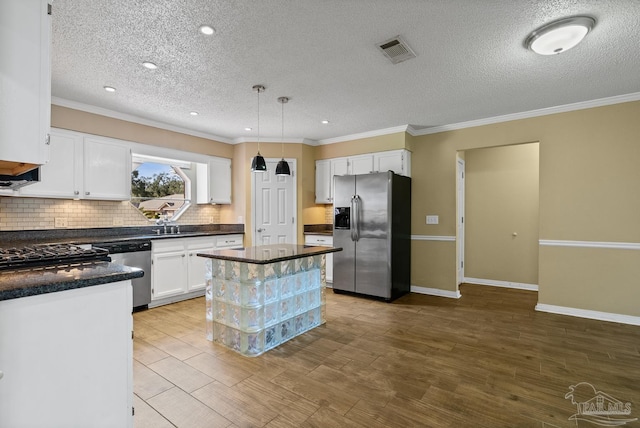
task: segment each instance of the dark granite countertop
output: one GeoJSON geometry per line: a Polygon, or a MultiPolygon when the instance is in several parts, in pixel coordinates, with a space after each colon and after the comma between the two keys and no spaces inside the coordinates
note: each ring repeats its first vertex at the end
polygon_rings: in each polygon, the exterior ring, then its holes
{"type": "Polygon", "coordinates": [[[311,224],[309,225],[304,225],[303,231],[304,235],[320,235],[333,236],[333,224],[311,224]]]}
{"type": "Polygon", "coordinates": [[[143,270],[104,261],[95,261],[81,264],[73,264],[66,266],[33,268],[21,270],[19,269],[0,272],[0,301],[74,289],[133,279],[144,276],[143,270]]]}
{"type": "Polygon", "coordinates": [[[244,234],[244,224],[217,224],[215,225],[180,225],[180,234],[156,234],[154,230],[163,230],[162,226],[126,227],[100,228],[31,230],[21,231],[8,231],[0,232],[0,247],[19,247],[37,244],[70,243],[79,245],[86,244],[139,240],[151,240],[234,234],[244,234]]]}
{"type": "Polygon", "coordinates": [[[305,257],[342,251],[342,248],[309,246],[290,244],[274,244],[254,247],[247,247],[240,249],[235,249],[217,250],[206,253],[197,253],[198,256],[203,257],[241,262],[255,264],[266,264],[305,257]]]}

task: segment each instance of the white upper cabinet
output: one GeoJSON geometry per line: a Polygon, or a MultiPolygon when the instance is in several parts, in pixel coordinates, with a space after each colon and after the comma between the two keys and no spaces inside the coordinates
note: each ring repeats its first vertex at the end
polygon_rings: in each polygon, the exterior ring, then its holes
{"type": "Polygon", "coordinates": [[[83,182],[82,178],[83,162],[83,139],[81,135],[77,134],[52,130],[50,141],[50,161],[41,167],[40,174],[40,182],[23,187],[19,191],[19,196],[28,196],[50,198],[79,198],[83,193],[83,182]]]}
{"type": "Polygon", "coordinates": [[[111,200],[130,200],[131,170],[131,158],[130,149],[125,145],[97,137],[91,138],[77,132],[54,129],[51,133],[51,151],[49,163],[41,167],[41,182],[20,188],[18,196],[53,198],[111,200]]]}
{"type": "Polygon", "coordinates": [[[196,200],[198,204],[231,204],[231,160],[224,158],[212,158],[206,163],[197,163],[196,168],[197,173],[196,180],[196,200]]]}
{"type": "Polygon", "coordinates": [[[51,77],[50,53],[51,39],[51,17],[48,12],[48,2],[43,0],[1,0],[0,6],[0,172],[11,174],[19,173],[44,163],[48,160],[47,139],[50,125],[51,77]]]}
{"type": "Polygon", "coordinates": [[[373,157],[374,165],[374,171],[379,172],[383,172],[391,170],[397,174],[411,177],[411,152],[404,150],[395,150],[384,152],[374,153],[373,157]]]}
{"type": "Polygon", "coordinates": [[[410,176],[411,172],[411,152],[404,150],[392,150],[394,151],[379,152],[370,154],[321,160],[316,161],[316,204],[333,204],[334,186],[333,176],[365,174],[379,172],[385,172],[391,170],[400,175],[410,176]]]}
{"type": "Polygon", "coordinates": [[[353,175],[368,174],[374,172],[373,154],[369,154],[365,155],[355,156],[348,158],[349,162],[350,170],[349,174],[353,175]]]}
{"type": "Polygon", "coordinates": [[[127,146],[99,139],[84,137],[84,169],[83,173],[84,189],[83,197],[87,199],[110,200],[129,200],[131,196],[131,151],[127,146]]]}
{"type": "Polygon", "coordinates": [[[320,160],[316,162],[315,180],[316,178],[316,203],[321,204],[332,203],[331,163],[330,160],[320,160]]]}

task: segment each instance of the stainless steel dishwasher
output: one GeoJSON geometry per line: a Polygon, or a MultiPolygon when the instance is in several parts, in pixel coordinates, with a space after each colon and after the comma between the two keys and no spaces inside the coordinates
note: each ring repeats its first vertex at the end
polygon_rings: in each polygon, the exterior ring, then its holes
{"type": "Polygon", "coordinates": [[[145,273],[143,277],[132,280],[133,292],[133,309],[136,310],[146,309],[151,301],[151,240],[134,240],[132,241],[110,242],[92,244],[93,247],[98,247],[108,250],[111,258],[112,262],[128,266],[142,269],[145,273]]]}

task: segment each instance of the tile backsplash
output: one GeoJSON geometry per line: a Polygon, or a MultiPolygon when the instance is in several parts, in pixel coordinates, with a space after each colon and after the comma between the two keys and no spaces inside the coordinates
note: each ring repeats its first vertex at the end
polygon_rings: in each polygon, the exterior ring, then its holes
{"type": "MultiPolygon", "coordinates": [[[[60,228],[85,228],[127,226],[147,226],[152,224],[148,219],[127,201],[104,201],[53,199],[9,197],[0,197],[0,231],[19,230],[48,229],[56,229],[56,218],[60,228]]],[[[214,223],[220,223],[220,207],[213,205],[197,205],[193,204],[180,218],[176,223],[196,225],[214,223]]]]}
{"type": "Polygon", "coordinates": [[[325,223],[328,224],[333,224],[334,219],[333,206],[334,205],[326,205],[325,208],[325,223]]]}

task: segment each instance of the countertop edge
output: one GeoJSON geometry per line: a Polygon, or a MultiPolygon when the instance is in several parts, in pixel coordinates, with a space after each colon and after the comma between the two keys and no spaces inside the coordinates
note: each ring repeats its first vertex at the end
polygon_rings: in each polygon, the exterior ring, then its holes
{"type": "Polygon", "coordinates": [[[287,256],[276,257],[266,260],[259,260],[250,258],[219,254],[214,254],[223,251],[235,251],[233,250],[223,250],[215,251],[212,253],[198,253],[195,255],[202,257],[214,259],[238,262],[252,264],[259,264],[264,265],[289,260],[293,260],[305,257],[338,252],[344,250],[340,247],[331,247],[307,246],[307,248],[315,250],[305,254],[299,254],[287,256]]]}
{"type": "MultiPolygon", "coordinates": [[[[143,277],[145,273],[143,270],[126,266],[116,265],[119,268],[107,268],[105,272],[92,274],[86,273],[82,274],[80,278],[75,277],[54,282],[44,282],[41,284],[37,284],[21,286],[16,286],[6,289],[0,289],[0,301],[16,299],[26,297],[41,295],[74,289],[85,288],[93,286],[116,282],[143,277]]],[[[27,279],[31,273],[27,271],[22,272],[12,273],[14,275],[20,275],[27,279]]],[[[109,265],[115,265],[110,262],[109,265]]]]}

